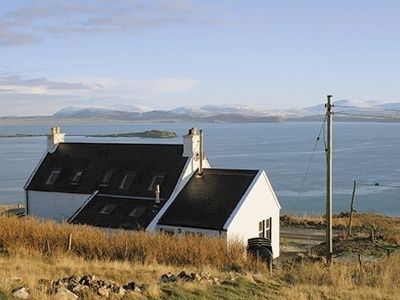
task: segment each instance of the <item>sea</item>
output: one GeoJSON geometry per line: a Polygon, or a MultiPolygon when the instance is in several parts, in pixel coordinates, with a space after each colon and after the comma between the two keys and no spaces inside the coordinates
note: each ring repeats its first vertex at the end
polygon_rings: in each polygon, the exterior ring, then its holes
{"type": "MultiPolygon", "coordinates": [[[[167,143],[178,144],[182,143],[182,136],[193,126],[203,129],[206,155],[212,167],[238,169],[260,169],[265,170],[275,190],[282,207],[282,212],[300,215],[323,214],[325,210],[326,158],[323,129],[319,140],[317,140],[321,127],[319,122],[299,123],[281,123],[234,124],[220,123],[190,124],[177,123],[158,124],[114,124],[66,125],[61,128],[66,134],[66,142],[151,143],[167,143]],[[86,135],[136,132],[153,129],[173,130],[179,137],[168,139],[130,138],[93,138],[86,135]]],[[[345,212],[349,211],[354,180],[358,182],[355,195],[355,209],[359,212],[370,212],[400,217],[400,123],[335,123],[333,129],[334,150],[333,155],[333,189],[333,208],[335,213],[345,212]]],[[[0,204],[24,203],[23,186],[46,151],[46,136],[22,137],[0,138],[0,204]]],[[[46,134],[51,130],[47,125],[0,125],[0,135],[29,134],[46,134]]]]}

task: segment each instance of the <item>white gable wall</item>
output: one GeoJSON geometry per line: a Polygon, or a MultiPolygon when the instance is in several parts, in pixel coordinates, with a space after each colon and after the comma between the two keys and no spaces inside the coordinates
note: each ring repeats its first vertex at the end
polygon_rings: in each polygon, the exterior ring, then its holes
{"type": "Polygon", "coordinates": [[[264,171],[260,171],[250,187],[225,225],[225,229],[227,229],[227,239],[234,239],[238,238],[242,240],[247,244],[247,239],[259,236],[259,222],[268,218],[272,218],[271,240],[274,257],[278,257],[280,249],[279,245],[280,235],[280,226],[279,222],[280,212],[280,206],[275,194],[264,171]]]}
{"type": "Polygon", "coordinates": [[[48,192],[28,190],[26,191],[27,201],[27,213],[31,216],[47,219],[52,219],[58,221],[65,221],[73,215],[84,203],[90,196],[90,194],[61,193],[59,192],[48,192]]]}

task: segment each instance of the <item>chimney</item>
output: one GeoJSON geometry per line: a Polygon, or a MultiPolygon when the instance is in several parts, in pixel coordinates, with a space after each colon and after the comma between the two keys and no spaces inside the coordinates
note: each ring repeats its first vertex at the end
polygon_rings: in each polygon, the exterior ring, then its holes
{"type": "Polygon", "coordinates": [[[189,130],[189,133],[183,137],[184,146],[183,155],[185,157],[190,157],[194,156],[195,157],[199,155],[200,149],[200,135],[197,128],[193,127],[189,130]]]}
{"type": "Polygon", "coordinates": [[[160,202],[160,185],[156,185],[155,192],[156,199],[155,202],[157,204],[161,203],[160,202]]]}
{"type": "Polygon", "coordinates": [[[199,159],[199,163],[198,176],[203,176],[203,169],[204,151],[204,141],[203,130],[200,130],[200,142],[199,159]]]}
{"type": "Polygon", "coordinates": [[[53,126],[52,128],[51,126],[51,132],[47,137],[47,151],[51,153],[54,152],[55,148],[56,145],[64,142],[64,138],[65,134],[60,132],[60,127],[53,126]]]}

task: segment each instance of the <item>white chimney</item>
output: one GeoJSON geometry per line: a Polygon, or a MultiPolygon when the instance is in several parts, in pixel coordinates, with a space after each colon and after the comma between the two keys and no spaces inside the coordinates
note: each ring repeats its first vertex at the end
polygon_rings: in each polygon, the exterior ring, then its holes
{"type": "Polygon", "coordinates": [[[65,134],[60,132],[60,127],[54,127],[56,126],[52,127],[51,128],[51,132],[47,137],[47,148],[48,152],[52,153],[55,149],[55,146],[60,143],[63,143],[65,134]]]}
{"type": "Polygon", "coordinates": [[[157,184],[156,187],[155,192],[156,198],[155,203],[158,204],[160,203],[160,185],[157,184]]]}
{"type": "Polygon", "coordinates": [[[200,135],[198,129],[194,127],[192,127],[189,131],[189,133],[183,137],[183,145],[184,147],[183,152],[183,156],[186,157],[190,157],[195,156],[193,157],[199,156],[200,152],[200,135]]]}

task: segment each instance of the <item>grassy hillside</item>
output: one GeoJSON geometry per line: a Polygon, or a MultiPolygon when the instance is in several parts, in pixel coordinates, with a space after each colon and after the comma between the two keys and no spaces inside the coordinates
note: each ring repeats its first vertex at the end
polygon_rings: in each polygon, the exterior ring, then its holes
{"type": "MultiPolygon", "coordinates": [[[[295,256],[283,253],[272,274],[259,262],[246,258],[241,251],[243,245],[239,242],[232,243],[227,247],[223,241],[195,236],[180,238],[163,235],[140,233],[115,232],[108,234],[100,230],[83,226],[73,226],[48,222],[42,222],[29,218],[0,217],[0,297],[9,297],[13,288],[23,286],[29,288],[32,299],[54,299],[52,295],[40,287],[40,282],[51,281],[75,275],[94,274],[99,278],[123,285],[131,281],[142,283],[143,289],[121,296],[113,295],[112,299],[271,299],[396,299],[400,292],[400,255],[393,252],[390,257],[382,256],[378,258],[364,261],[362,265],[357,262],[334,262],[331,267],[326,267],[322,261],[304,258],[300,260],[295,256]],[[194,272],[207,271],[212,278],[218,278],[218,282],[210,280],[164,282],[160,281],[162,275],[169,272],[178,274],[183,270],[189,273],[194,272]],[[72,246],[68,252],[68,244],[70,233],[72,237],[72,246]]],[[[99,297],[90,291],[84,295],[88,299],[99,297]]],[[[381,223],[380,227],[391,228],[392,219],[388,219],[389,224],[381,223]]],[[[366,225],[361,219],[358,228],[369,225],[370,219],[366,225]]],[[[376,237],[382,242],[389,243],[385,237],[376,237]]],[[[347,242],[357,243],[356,239],[347,242]]]]}

